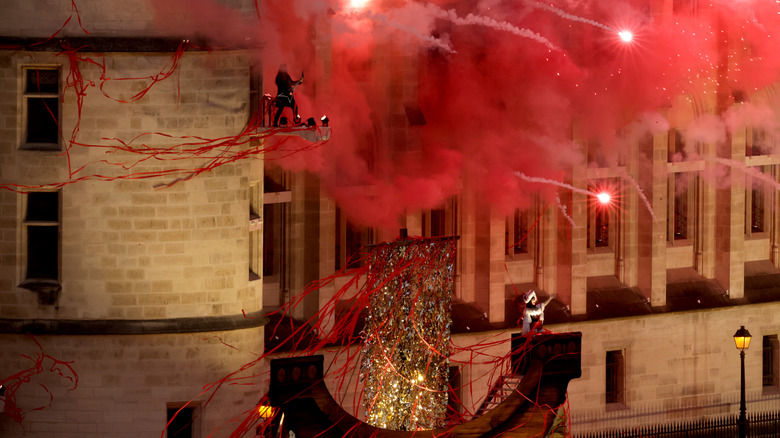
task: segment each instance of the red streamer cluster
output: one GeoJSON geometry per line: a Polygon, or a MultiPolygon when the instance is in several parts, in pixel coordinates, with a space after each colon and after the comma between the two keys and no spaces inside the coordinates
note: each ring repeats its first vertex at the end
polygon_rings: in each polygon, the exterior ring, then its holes
{"type": "MultiPolygon", "coordinates": [[[[267,388],[270,380],[267,370],[260,370],[262,362],[274,358],[305,356],[325,353],[330,356],[330,365],[326,365],[325,378],[332,383],[334,398],[342,403],[351,398],[353,405],[344,407],[353,412],[358,412],[362,403],[363,386],[358,380],[362,342],[366,334],[364,323],[371,295],[390,280],[384,281],[374,287],[367,287],[369,250],[365,248],[351,265],[361,265],[350,270],[344,269],[330,276],[313,282],[280,309],[268,315],[272,322],[265,326],[266,350],[239,369],[214,382],[207,384],[193,400],[208,395],[206,403],[210,402],[218,390],[225,386],[236,385],[248,385],[267,388]],[[298,307],[312,294],[334,284],[338,280],[344,281],[344,285],[336,290],[332,297],[323,304],[317,314],[305,321],[299,321],[292,317],[298,307]]],[[[465,405],[456,395],[468,393],[473,401],[502,381],[504,375],[513,374],[512,361],[523,361],[529,350],[531,333],[514,351],[508,351],[505,333],[487,333],[477,342],[466,345],[450,344],[450,364],[460,367],[476,366],[487,370],[482,375],[471,375],[471,379],[449,387],[450,402],[448,407],[445,431],[481,415],[482,411],[465,405]],[[488,387],[476,386],[476,381],[489,381],[488,387]]],[[[233,427],[230,437],[265,436],[272,431],[274,423],[279,421],[280,411],[271,409],[265,393],[255,406],[226,421],[221,427],[233,427]],[[264,416],[273,411],[272,417],[264,416]]],[[[540,406],[530,399],[536,409],[547,410],[568,421],[567,406],[540,406]]],[[[405,275],[406,264],[396,267],[390,277],[405,275]]],[[[415,260],[411,264],[426,264],[425,260],[415,260]]],[[[568,436],[570,426],[559,432],[568,436]]]]}
{"type": "Polygon", "coordinates": [[[30,367],[13,374],[3,379],[0,383],[6,390],[4,398],[5,410],[9,417],[21,425],[26,415],[34,411],[39,411],[51,406],[54,396],[44,384],[39,383],[49,396],[49,402],[43,405],[34,408],[24,409],[17,404],[16,395],[22,386],[29,383],[37,376],[46,372],[55,374],[70,382],[70,392],[78,387],[78,375],[72,366],[73,361],[62,361],[44,352],[43,347],[34,336],[28,336],[38,346],[38,352],[34,357],[21,355],[33,363],[30,367]]]}

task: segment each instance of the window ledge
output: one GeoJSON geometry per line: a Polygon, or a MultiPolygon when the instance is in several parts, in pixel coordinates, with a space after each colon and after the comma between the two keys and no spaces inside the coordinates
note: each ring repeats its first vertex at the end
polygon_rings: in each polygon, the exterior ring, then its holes
{"type": "Polygon", "coordinates": [[[751,233],[745,235],[745,239],[748,240],[764,240],[769,239],[769,233],[765,231],[763,232],[749,232],[751,233]]]}
{"type": "Polygon", "coordinates": [[[589,248],[588,247],[587,252],[589,256],[602,255],[609,255],[614,254],[614,251],[612,247],[608,246],[604,246],[602,247],[589,248]]]}
{"type": "Polygon", "coordinates": [[[40,152],[54,152],[59,153],[63,150],[60,144],[50,143],[22,143],[19,147],[19,151],[40,152]]]}
{"type": "Polygon", "coordinates": [[[667,241],[667,247],[688,247],[693,245],[693,240],[691,239],[675,239],[677,240],[667,241]]]}
{"type": "Polygon", "coordinates": [[[607,403],[606,406],[606,410],[607,412],[611,412],[627,410],[630,409],[623,403],[607,403]]]}
{"type": "Polygon", "coordinates": [[[28,278],[17,286],[37,293],[40,305],[53,305],[57,303],[61,292],[62,287],[57,280],[36,278],[28,278]]]}
{"type": "Polygon", "coordinates": [[[506,262],[521,262],[532,261],[533,259],[532,255],[528,253],[517,253],[515,254],[509,254],[505,255],[506,262]]]}
{"type": "Polygon", "coordinates": [[[763,396],[776,395],[780,394],[780,387],[772,385],[773,386],[763,386],[762,389],[762,394],[763,396]]]}

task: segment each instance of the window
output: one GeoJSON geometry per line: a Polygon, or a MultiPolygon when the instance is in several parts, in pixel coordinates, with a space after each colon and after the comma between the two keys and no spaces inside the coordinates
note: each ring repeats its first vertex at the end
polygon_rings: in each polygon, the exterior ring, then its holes
{"type": "Polygon", "coordinates": [[[260,279],[261,268],[263,263],[262,255],[260,252],[263,240],[263,221],[260,215],[262,204],[262,199],[259,180],[250,184],[249,189],[249,280],[251,281],[260,279]]]}
{"type": "Polygon", "coordinates": [[[266,164],[264,169],[262,216],[262,261],[257,260],[256,255],[251,258],[256,261],[254,269],[262,269],[258,273],[262,272],[264,294],[264,303],[270,306],[281,305],[286,299],[289,279],[288,266],[289,233],[288,222],[292,197],[289,183],[290,173],[275,165],[266,164]]]}
{"type": "Polygon", "coordinates": [[[57,281],[59,277],[59,224],[60,220],[59,207],[59,192],[32,192],[27,195],[26,213],[24,221],[27,242],[26,253],[26,280],[52,280],[57,281]]]}
{"type": "Polygon", "coordinates": [[[625,378],[625,362],[623,350],[606,351],[606,403],[609,404],[625,404],[625,390],[624,386],[625,378]]]}
{"type": "Polygon", "coordinates": [[[673,0],[673,11],[675,15],[697,15],[698,9],[698,0],[673,0]]]}
{"type": "Polygon", "coordinates": [[[750,231],[753,233],[764,232],[764,193],[761,187],[755,187],[750,190],[750,231]]]}
{"type": "Polygon", "coordinates": [[[780,343],[777,335],[768,335],[763,337],[763,363],[762,384],[765,389],[770,388],[780,389],[780,363],[778,355],[780,354],[780,343]]]}
{"type": "Polygon", "coordinates": [[[757,128],[753,128],[748,136],[746,144],[746,156],[770,155],[772,152],[765,130],[757,128]]]}
{"type": "MultiPolygon", "coordinates": [[[[587,215],[587,233],[588,237],[587,244],[587,249],[605,248],[610,246],[610,236],[611,210],[609,205],[604,205],[598,202],[592,200],[588,200],[587,215]]],[[[596,189],[594,185],[591,189],[592,192],[599,192],[602,190],[596,189]]]]}
{"type": "Polygon", "coordinates": [[[692,233],[694,217],[695,191],[697,176],[691,172],[681,172],[669,176],[667,184],[668,190],[667,234],[669,242],[686,240],[692,237],[692,233]]]}
{"type": "Polygon", "coordinates": [[[606,144],[599,140],[591,139],[586,142],[585,148],[587,149],[587,158],[589,167],[605,168],[617,165],[623,165],[623,158],[621,152],[610,147],[609,144],[606,144]]]}
{"type": "Polygon", "coordinates": [[[263,243],[263,250],[262,273],[264,277],[275,277],[281,275],[284,262],[283,254],[285,250],[286,220],[287,212],[289,203],[266,203],[263,207],[263,217],[264,221],[263,232],[264,236],[263,243]]]}
{"type": "Polygon", "coordinates": [[[60,150],[59,139],[59,122],[60,118],[59,109],[59,69],[55,68],[32,67],[23,69],[24,79],[23,92],[24,128],[21,148],[31,150],[60,150]]]}
{"type": "Polygon", "coordinates": [[[422,221],[422,234],[427,237],[450,236],[457,235],[457,205],[456,200],[451,198],[444,203],[441,207],[427,211],[423,214],[422,221]]]}
{"type": "Polygon", "coordinates": [[[673,232],[674,240],[682,240],[688,238],[688,202],[687,189],[682,192],[675,195],[674,200],[674,209],[673,232]]]}
{"type": "Polygon", "coordinates": [[[443,208],[433,209],[423,218],[428,220],[427,221],[426,231],[430,237],[443,236],[447,234],[446,230],[445,209],[443,208]]]}
{"type": "Polygon", "coordinates": [[[200,433],[199,422],[200,406],[196,405],[179,403],[168,403],[166,409],[167,425],[166,432],[168,438],[200,438],[200,433]]]}
{"type": "Polygon", "coordinates": [[[250,123],[253,122],[262,126],[265,126],[264,116],[265,112],[264,110],[265,100],[263,99],[262,86],[262,67],[256,63],[252,63],[249,67],[249,113],[250,123]]]}
{"type": "Polygon", "coordinates": [[[529,222],[530,214],[529,210],[522,210],[516,209],[513,214],[507,220],[505,236],[505,254],[511,258],[519,255],[528,254],[529,252],[530,230],[530,226],[529,222]]]}
{"type": "Polygon", "coordinates": [[[685,148],[685,142],[680,131],[675,129],[675,130],[670,131],[669,135],[668,150],[668,162],[681,161],[686,157],[685,148]]]}
{"type": "Polygon", "coordinates": [[[59,226],[60,222],[60,197],[59,192],[31,192],[25,196],[25,215],[23,221],[23,232],[26,243],[24,247],[24,258],[26,262],[24,280],[18,286],[37,293],[40,305],[52,305],[57,303],[61,289],[59,282],[60,242],[59,226]]]}
{"type": "MultiPolygon", "coordinates": [[[[766,223],[770,220],[769,209],[767,203],[766,182],[762,181],[758,178],[749,176],[746,180],[747,187],[745,195],[745,232],[748,237],[754,233],[761,233],[766,231],[766,223]]],[[[769,166],[760,167],[761,173],[774,180],[773,171],[773,167],[769,166]]],[[[754,170],[759,168],[750,168],[754,170]]]]}
{"type": "Polygon", "coordinates": [[[336,209],[336,239],[335,256],[336,264],[335,269],[338,270],[345,268],[350,269],[360,267],[364,265],[363,255],[360,250],[366,245],[372,243],[373,235],[372,230],[367,228],[361,227],[351,222],[338,206],[336,209]]]}
{"type": "Polygon", "coordinates": [[[446,416],[447,418],[447,424],[455,425],[460,423],[462,419],[461,408],[462,404],[462,396],[461,369],[457,366],[449,366],[448,391],[448,403],[446,416]]]}

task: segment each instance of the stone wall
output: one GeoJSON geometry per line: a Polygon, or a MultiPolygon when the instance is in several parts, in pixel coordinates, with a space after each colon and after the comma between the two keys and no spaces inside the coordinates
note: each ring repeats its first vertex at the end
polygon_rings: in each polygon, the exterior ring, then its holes
{"type": "MultiPolygon", "coordinates": [[[[632,427],[644,424],[665,424],[677,421],[737,414],[739,406],[740,374],[740,355],[734,344],[733,334],[744,324],[754,338],[746,354],[746,386],[748,411],[757,412],[780,409],[780,393],[776,387],[762,387],[762,336],[780,334],[780,321],[776,316],[780,310],[780,303],[730,307],[713,310],[670,313],[647,316],[544,326],[554,332],[582,332],[582,377],[571,381],[568,393],[568,404],[573,433],[577,434],[613,428],[632,427]],[[625,385],[625,404],[606,404],[606,351],[623,350],[626,362],[625,385]]],[[[456,345],[467,346],[498,344],[479,350],[483,354],[472,358],[466,353],[451,357],[452,367],[464,361],[473,363],[461,367],[462,381],[468,383],[460,392],[464,405],[473,412],[479,408],[492,381],[500,375],[502,364],[484,362],[491,357],[502,357],[510,352],[511,330],[484,333],[455,335],[452,340],[456,345]]]]}
{"type": "MultiPolygon", "coordinates": [[[[48,38],[62,28],[57,37],[78,35],[86,35],[85,30],[91,35],[110,36],[138,36],[169,35],[182,36],[180,30],[196,20],[196,6],[205,7],[205,4],[193,4],[189,2],[157,2],[150,0],[114,0],[102,1],[99,7],[88,1],[54,0],[3,0],[3,18],[0,22],[0,35],[9,36],[48,38]]],[[[238,13],[255,14],[255,3],[249,0],[221,0],[214,2],[213,8],[224,6],[238,13]]]]}
{"type": "MultiPolygon", "coordinates": [[[[7,437],[85,438],[90,437],[147,437],[160,436],[167,423],[166,408],[180,406],[190,401],[200,415],[195,418],[196,430],[202,437],[218,430],[215,436],[227,436],[237,425],[227,423],[230,419],[252,409],[265,391],[259,384],[262,379],[253,380],[258,384],[221,386],[211,401],[212,391],[204,391],[205,386],[219,381],[257,358],[256,353],[262,351],[262,328],[243,330],[170,335],[84,336],[36,336],[43,352],[50,357],[43,360],[41,370],[15,392],[17,405],[26,414],[20,426],[8,415],[0,415],[0,435],[7,437]],[[65,362],[74,370],[72,374],[63,364],[51,370],[52,358],[65,362]]],[[[33,366],[41,351],[31,337],[0,334],[0,373],[4,378],[33,366]]],[[[237,376],[249,375],[257,371],[258,365],[237,376]]]]}
{"type": "MultiPolygon", "coordinates": [[[[75,71],[96,85],[88,89],[80,109],[74,88],[64,88],[62,108],[63,152],[30,151],[18,150],[18,137],[12,128],[20,124],[17,100],[6,101],[3,112],[9,114],[0,142],[5,158],[1,171],[3,181],[34,186],[68,182],[85,176],[86,180],[61,187],[61,297],[56,307],[38,307],[35,295],[19,287],[0,290],[0,315],[11,318],[117,318],[136,319],[231,315],[260,309],[259,289],[248,287],[248,182],[251,176],[248,162],[231,162],[191,179],[193,171],[209,165],[224,152],[218,148],[197,157],[179,145],[172,153],[147,160],[141,152],[146,146],[162,148],[183,143],[196,143],[192,149],[210,145],[196,138],[227,138],[240,134],[248,118],[248,62],[240,53],[186,53],[178,68],[178,75],[154,84],[150,79],[172,61],[172,54],[138,55],[105,55],[106,77],[117,79],[103,83],[105,95],[99,90],[102,69],[80,62],[78,70],[62,64],[61,83],[75,71]],[[176,169],[184,171],[147,179],[143,174],[165,172],[176,169]],[[135,93],[152,86],[141,99],[127,103],[135,93]],[[138,152],[118,151],[125,144],[138,152]],[[76,142],[67,147],[72,133],[76,142]]],[[[8,256],[19,264],[12,285],[18,284],[24,279],[23,241],[24,194],[6,194],[3,227],[8,256]]],[[[16,54],[2,72],[3,77],[19,77],[23,66],[55,61],[54,54],[16,54]]]]}

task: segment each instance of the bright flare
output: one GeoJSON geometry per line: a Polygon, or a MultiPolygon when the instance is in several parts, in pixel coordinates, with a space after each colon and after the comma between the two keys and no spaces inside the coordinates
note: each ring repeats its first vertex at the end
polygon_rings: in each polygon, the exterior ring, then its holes
{"type": "Polygon", "coordinates": [[[627,30],[624,30],[617,33],[620,39],[624,42],[631,42],[633,39],[633,33],[627,30]]]}
{"type": "Polygon", "coordinates": [[[611,200],[611,195],[605,192],[602,192],[596,195],[596,196],[598,200],[601,204],[609,204],[611,200]]]}
{"type": "Polygon", "coordinates": [[[368,0],[350,0],[349,3],[350,7],[356,9],[362,9],[368,2],[368,0]]]}

